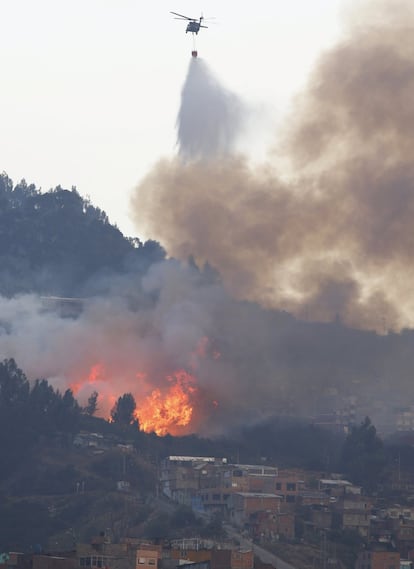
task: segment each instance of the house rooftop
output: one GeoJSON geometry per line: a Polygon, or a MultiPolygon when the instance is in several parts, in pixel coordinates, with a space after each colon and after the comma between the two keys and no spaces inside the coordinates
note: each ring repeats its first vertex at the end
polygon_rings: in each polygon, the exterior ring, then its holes
{"type": "Polygon", "coordinates": [[[239,495],[246,498],[276,498],[280,499],[284,498],[280,495],[279,495],[272,493],[267,493],[243,492],[239,492],[234,494],[239,495]]]}
{"type": "Polygon", "coordinates": [[[320,483],[327,485],[336,486],[352,486],[352,483],[346,480],[338,479],[322,479],[321,478],[320,483]]]}
{"type": "Polygon", "coordinates": [[[228,459],[224,458],[207,457],[187,456],[168,456],[168,460],[172,462],[200,462],[213,463],[217,461],[222,461],[220,462],[226,463],[228,459]]]}

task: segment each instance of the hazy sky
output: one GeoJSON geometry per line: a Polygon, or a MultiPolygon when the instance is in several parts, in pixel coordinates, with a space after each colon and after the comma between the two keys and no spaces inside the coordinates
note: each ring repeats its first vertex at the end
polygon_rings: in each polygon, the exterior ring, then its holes
{"type": "Polygon", "coordinates": [[[171,18],[170,9],[196,18],[203,11],[205,17],[213,16],[218,20],[196,38],[198,51],[225,86],[243,97],[258,123],[244,146],[250,153],[260,153],[267,142],[270,129],[265,128],[266,124],[277,124],[292,97],[302,86],[319,53],[339,37],[341,14],[349,0],[259,0],[255,2],[174,0],[149,2],[132,0],[0,0],[1,31],[0,38],[0,58],[2,73],[2,85],[0,97],[0,167],[16,182],[23,177],[45,191],[59,184],[69,189],[73,184],[83,196],[89,195],[93,203],[105,210],[112,222],[128,235],[140,235],[139,227],[134,229],[128,215],[130,191],[160,157],[175,153],[175,123],[181,89],[192,49],[192,38],[185,34],[185,23],[171,18]]]}

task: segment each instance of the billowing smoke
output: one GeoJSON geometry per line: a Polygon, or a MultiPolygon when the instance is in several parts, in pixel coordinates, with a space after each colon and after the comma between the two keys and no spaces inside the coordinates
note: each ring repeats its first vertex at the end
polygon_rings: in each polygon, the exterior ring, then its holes
{"type": "MultiPolygon", "coordinates": [[[[411,284],[414,276],[413,220],[414,210],[414,171],[412,156],[414,141],[414,11],[409,1],[359,2],[342,42],[322,56],[283,131],[283,138],[266,165],[252,167],[246,158],[222,152],[212,160],[205,160],[212,153],[199,144],[185,155],[199,158],[185,161],[180,157],[161,161],[137,188],[132,207],[137,225],[162,242],[172,256],[185,259],[191,254],[200,263],[207,261],[219,271],[228,290],[238,298],[258,301],[264,306],[286,309],[304,318],[331,321],[338,316],[351,325],[379,330],[396,329],[414,325],[414,295],[411,284]]],[[[214,92],[223,91],[204,103],[210,116],[222,113],[216,123],[230,131],[234,125],[233,108],[220,105],[227,92],[216,84],[214,92]]],[[[186,106],[193,104],[187,78],[179,120],[180,149],[188,149],[189,139],[186,106]]],[[[201,93],[206,87],[206,74],[193,72],[199,62],[192,62],[189,74],[201,93]]]]}
{"type": "Polygon", "coordinates": [[[244,110],[238,99],[213,79],[204,61],[192,59],[184,87],[178,121],[179,157],[161,161],[146,177],[133,198],[134,215],[139,228],[161,241],[171,255],[186,262],[170,260],[153,264],[144,276],[132,273],[100,280],[76,317],[63,319],[46,301],[30,296],[0,300],[0,357],[13,357],[31,379],[43,377],[62,389],[71,386],[82,403],[94,389],[99,392],[101,413],[106,416],[118,396],[132,391],[140,407],[172,387],[176,370],[184,370],[196,379],[197,392],[190,380],[188,393],[195,411],[187,428],[172,422],[169,432],[215,433],[275,414],[314,415],[327,408],[339,409],[358,400],[358,416],[384,417],[391,407],[410,401],[414,368],[414,332],[383,335],[344,327],[341,320],[363,329],[388,330],[414,324],[413,262],[414,172],[411,155],[414,142],[414,14],[409,2],[377,2],[358,7],[366,22],[351,23],[348,35],[340,44],[322,57],[284,130],[283,139],[267,164],[257,167],[233,151],[244,110]],[[326,325],[305,320],[333,321],[326,325]],[[292,311],[306,322],[287,314],[292,311]]]}
{"type": "Polygon", "coordinates": [[[238,98],[232,93],[222,87],[202,59],[192,58],[188,70],[181,97],[181,105],[177,121],[179,152],[180,156],[185,159],[208,158],[214,158],[230,151],[235,140],[235,136],[240,126],[242,106],[238,98]]]}
{"type": "MultiPolygon", "coordinates": [[[[108,418],[111,408],[119,396],[127,392],[133,393],[139,408],[145,406],[146,399],[156,390],[165,395],[175,382],[174,372],[184,370],[195,377],[197,382],[197,394],[191,402],[194,412],[189,431],[199,430],[201,422],[206,430],[207,416],[217,407],[214,374],[219,375],[218,352],[205,334],[213,327],[207,315],[209,307],[219,305],[224,293],[220,286],[212,284],[201,286],[202,277],[196,269],[172,261],[153,265],[143,280],[135,280],[132,274],[114,279],[109,284],[117,288],[117,292],[109,290],[102,296],[97,296],[81,301],[80,313],[74,317],[61,317],[61,306],[66,301],[30,296],[22,296],[10,299],[0,297],[0,357],[14,358],[30,379],[45,378],[62,391],[70,387],[82,404],[95,389],[99,394],[100,415],[108,418]],[[206,377],[207,371],[212,364],[215,372],[206,377]]],[[[171,421],[169,433],[187,432],[183,428],[171,421]]]]}
{"type": "MultiPolygon", "coordinates": [[[[166,261],[152,266],[141,283],[134,280],[131,274],[109,282],[117,289],[84,301],[80,314],[75,317],[61,317],[58,302],[29,295],[8,299],[0,296],[0,353],[2,357],[13,357],[31,380],[45,378],[62,391],[70,387],[82,404],[95,389],[99,394],[99,414],[109,418],[110,409],[120,395],[131,391],[139,408],[146,407],[148,397],[158,390],[165,395],[171,387],[171,378],[176,370],[185,370],[194,376],[196,391],[190,402],[193,408],[193,415],[189,424],[182,428],[172,420],[167,431],[175,434],[193,432],[212,434],[280,411],[286,401],[285,391],[291,397],[294,387],[288,388],[290,373],[282,370],[290,366],[285,360],[278,369],[276,345],[283,344],[290,329],[281,333],[273,320],[274,316],[265,317],[259,307],[239,304],[229,298],[214,273],[207,266],[202,272],[191,265],[184,266],[175,261],[166,261]],[[257,382],[257,389],[251,390],[252,381],[257,382]]],[[[294,409],[301,409],[297,401],[294,409]]]]}
{"type": "Polygon", "coordinates": [[[62,391],[71,387],[82,405],[95,389],[99,394],[99,414],[106,418],[119,395],[131,391],[140,409],[148,410],[148,397],[159,392],[163,395],[169,393],[176,370],[186,370],[195,380],[190,400],[193,412],[190,422],[184,426],[171,419],[166,431],[175,434],[194,432],[211,435],[221,433],[273,415],[313,416],[327,409],[343,409],[358,400],[357,417],[368,414],[374,419],[388,420],[392,405],[400,405],[411,398],[414,366],[414,334],[379,336],[373,333],[347,329],[338,323],[320,324],[300,322],[285,313],[262,309],[253,303],[239,302],[230,298],[211,269],[207,266],[201,271],[192,265],[182,265],[174,260],[153,264],[141,282],[132,274],[110,279],[105,294],[82,301],[82,309],[76,317],[61,317],[59,303],[32,296],[24,296],[8,299],[0,297],[0,357],[13,357],[31,380],[45,378],[62,391]]]}

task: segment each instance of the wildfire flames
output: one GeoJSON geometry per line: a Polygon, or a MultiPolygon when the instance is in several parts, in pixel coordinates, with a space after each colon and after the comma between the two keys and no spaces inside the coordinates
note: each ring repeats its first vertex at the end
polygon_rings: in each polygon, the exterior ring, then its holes
{"type": "Polygon", "coordinates": [[[93,365],[88,375],[87,379],[83,381],[81,380],[73,381],[69,386],[72,391],[75,395],[84,387],[85,383],[91,385],[99,381],[104,374],[104,369],[101,364],[93,365]]]}
{"type": "Polygon", "coordinates": [[[206,412],[217,408],[218,402],[207,396],[205,391],[199,389],[197,375],[200,370],[201,362],[206,359],[217,360],[220,356],[219,352],[211,345],[208,338],[204,337],[199,340],[194,352],[189,355],[188,368],[191,372],[181,369],[160,377],[155,382],[151,371],[134,371],[127,367],[119,373],[117,367],[100,363],[96,363],[90,367],[88,373],[81,374],[77,373],[70,383],[70,387],[75,395],[85,402],[93,390],[99,393],[97,414],[108,418],[119,396],[129,392],[135,397],[136,405],[135,418],[139,421],[140,429],[148,433],[154,432],[159,436],[188,434],[195,427],[194,423],[206,412]],[[119,392],[114,394],[115,379],[118,386],[119,392]],[[81,380],[78,375],[83,375],[81,380]]]}
{"type": "MultiPolygon", "coordinates": [[[[194,414],[194,401],[198,393],[197,381],[195,376],[183,370],[179,370],[166,377],[162,387],[151,388],[148,376],[144,373],[136,373],[134,385],[131,390],[131,383],[127,389],[133,394],[137,404],[135,415],[139,422],[140,429],[148,433],[153,432],[160,436],[168,434],[173,435],[186,432],[185,427],[189,426],[194,414]]],[[[74,394],[82,395],[82,389],[92,385],[99,393],[99,405],[98,414],[108,416],[118,398],[109,390],[112,383],[109,379],[109,375],[102,364],[93,365],[86,379],[73,381],[70,386],[74,394]]]]}
{"type": "Polygon", "coordinates": [[[158,388],[154,389],[151,394],[147,397],[144,404],[137,409],[136,414],[140,424],[141,429],[146,432],[154,432],[158,435],[175,434],[182,428],[190,424],[193,414],[193,409],[192,400],[197,391],[196,382],[195,377],[183,370],[181,370],[166,378],[170,385],[169,389],[164,393],[158,388]]]}

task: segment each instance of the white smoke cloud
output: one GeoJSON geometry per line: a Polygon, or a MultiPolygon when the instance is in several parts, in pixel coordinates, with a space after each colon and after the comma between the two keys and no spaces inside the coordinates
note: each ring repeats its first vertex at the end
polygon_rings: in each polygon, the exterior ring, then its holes
{"type": "Polygon", "coordinates": [[[414,260],[411,235],[414,204],[412,155],[414,115],[411,102],[414,96],[414,12],[408,0],[395,0],[390,18],[390,2],[378,0],[357,4],[358,20],[352,21],[345,39],[324,54],[316,66],[306,89],[295,101],[294,110],[284,130],[284,141],[267,165],[253,166],[246,157],[232,155],[230,146],[221,143],[227,132],[234,132],[233,108],[225,88],[216,82],[212,92],[204,88],[207,82],[205,69],[192,62],[184,89],[178,125],[181,154],[193,159],[161,160],[138,187],[132,201],[133,215],[137,225],[162,243],[172,256],[183,259],[192,254],[199,264],[208,262],[219,271],[228,290],[237,298],[259,302],[264,306],[288,310],[300,317],[331,322],[338,316],[349,325],[378,331],[397,330],[414,325],[414,296],[410,285],[414,274],[414,260]],[[193,108],[200,96],[199,92],[205,92],[205,128],[197,128],[195,121],[185,118],[197,116],[193,108]],[[289,165],[291,176],[282,175],[278,168],[281,163],[289,165]]]}
{"type": "Polygon", "coordinates": [[[191,59],[178,119],[179,157],[160,162],[139,187],[132,203],[138,225],[167,245],[169,253],[186,260],[190,254],[219,268],[224,285],[172,260],[152,266],[141,283],[132,275],[114,278],[106,285],[107,293],[88,300],[78,318],[62,318],[33,296],[0,300],[0,356],[13,357],[31,379],[45,377],[61,388],[82,382],[78,395],[84,398],[95,389],[109,401],[130,390],[140,402],[152,388],[166,385],[165,375],[183,366],[197,375],[205,408],[191,428],[203,433],[216,432],[276,413],[311,414],[319,410],[323,394],[334,391],[342,398],[361,393],[374,406],[374,396],[391,399],[389,384],[393,381],[392,397],[403,402],[411,392],[412,336],[401,336],[401,350],[396,347],[400,338],[348,332],[337,323],[327,327],[297,322],[293,318],[234,298],[255,299],[263,305],[289,309],[306,318],[332,321],[339,317],[362,328],[384,329],[384,324],[398,328],[414,321],[414,299],[410,285],[414,271],[411,232],[413,206],[412,129],[413,68],[412,29],[396,15],[391,24],[381,18],[374,28],[353,30],[354,36],[324,56],[292,119],[286,146],[297,175],[294,181],[283,180],[272,167],[252,168],[243,157],[231,155],[243,115],[240,101],[214,79],[203,61],[191,59]],[[209,337],[207,356],[195,355],[203,337],[209,337]],[[94,365],[100,365],[95,383],[86,382],[94,365]]]}
{"type": "Polygon", "coordinates": [[[203,60],[193,57],[190,62],[186,79],[182,91],[180,108],[177,121],[179,152],[180,156],[185,159],[208,158],[210,159],[231,151],[241,127],[242,115],[242,103],[238,97],[223,87],[214,76],[203,60]]]}
{"type": "Polygon", "coordinates": [[[207,337],[211,337],[214,326],[214,311],[228,300],[221,286],[213,283],[206,284],[197,270],[173,261],[167,261],[152,266],[142,281],[142,288],[136,283],[136,295],[131,286],[134,275],[115,279],[114,284],[121,292],[82,300],[83,308],[76,317],[63,317],[59,314],[61,302],[31,295],[25,295],[9,299],[0,296],[0,360],[13,357],[30,379],[45,378],[62,391],[71,387],[82,404],[95,389],[100,395],[99,406],[103,415],[108,417],[112,405],[119,396],[127,392],[133,393],[139,407],[154,389],[168,390],[170,386],[167,377],[182,368],[196,375],[200,393],[198,414],[192,428],[207,432],[210,428],[206,408],[212,408],[214,399],[226,406],[226,381],[230,381],[230,374],[223,375],[223,364],[214,358],[211,345],[200,353],[199,346],[207,337]]]}

